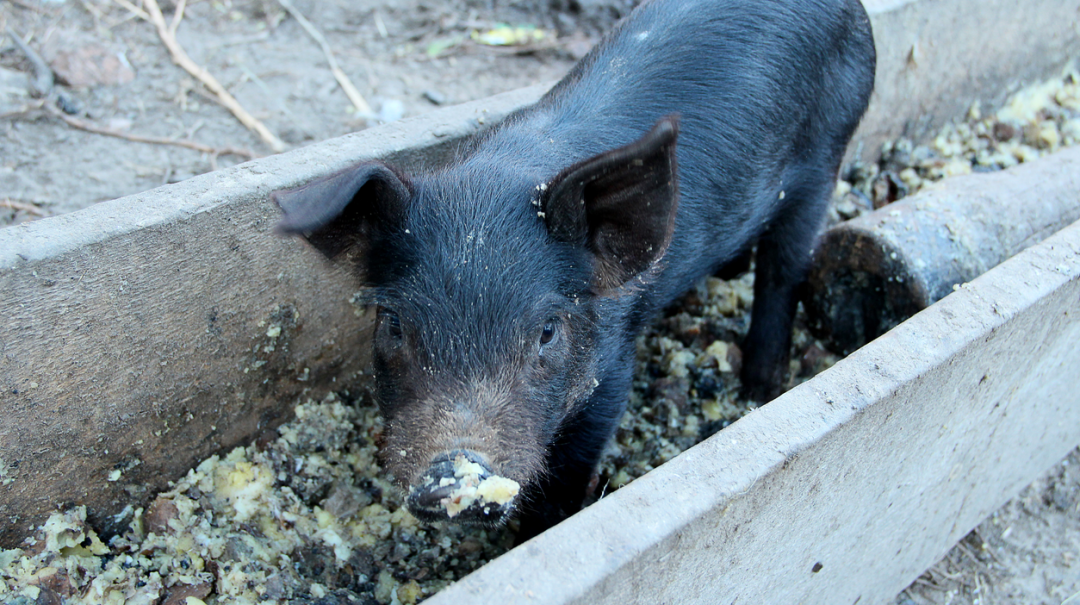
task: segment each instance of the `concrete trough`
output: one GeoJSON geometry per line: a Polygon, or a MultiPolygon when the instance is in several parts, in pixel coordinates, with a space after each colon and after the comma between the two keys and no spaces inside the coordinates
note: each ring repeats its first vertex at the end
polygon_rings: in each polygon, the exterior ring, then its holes
{"type": "Polygon", "coordinates": [[[1080,221],[981,276],[808,381],[575,516],[494,561],[426,602],[436,605],[484,603],[528,604],[785,603],[859,604],[887,602],[935,562],[978,523],[1080,443],[1080,233],[1080,221]]]}
{"type": "MultiPolygon", "coordinates": [[[[491,602],[495,597],[530,602],[877,602],[893,595],[990,511],[1079,441],[1076,373],[1067,371],[1077,360],[1080,228],[1073,226],[938,303],[825,373],[553,530],[491,564],[431,601],[491,602]]],[[[272,236],[278,214],[267,195],[374,156],[406,166],[439,162],[465,138],[543,93],[540,85],[340,138],[64,215],[0,230],[0,547],[14,546],[57,505],[85,504],[93,524],[106,533],[126,525],[125,506],[138,506],[205,456],[228,449],[286,420],[296,397],[307,391],[317,394],[364,379],[370,318],[352,302],[356,289],[351,278],[296,241],[272,236]]],[[[871,160],[881,141],[903,133],[918,138],[966,112],[975,99],[999,103],[1013,86],[1059,73],[1070,57],[1080,56],[1080,14],[1075,0],[868,0],[880,56],[874,101],[849,155],[871,160]]]]}

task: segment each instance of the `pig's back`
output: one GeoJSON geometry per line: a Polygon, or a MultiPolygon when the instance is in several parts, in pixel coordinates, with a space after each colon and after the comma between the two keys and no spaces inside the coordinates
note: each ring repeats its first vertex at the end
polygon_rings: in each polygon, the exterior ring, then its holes
{"type": "Polygon", "coordinates": [[[825,163],[821,170],[833,170],[866,105],[873,82],[874,54],[868,19],[858,0],[651,0],[642,4],[534,106],[515,114],[493,136],[506,146],[517,147],[525,165],[548,179],[570,164],[639,139],[660,117],[675,113],[681,115],[677,154],[680,188],[680,208],[672,242],[665,258],[666,268],[644,306],[663,305],[740,252],[736,247],[758,235],[776,212],[785,177],[804,170],[807,162],[825,163]]]}

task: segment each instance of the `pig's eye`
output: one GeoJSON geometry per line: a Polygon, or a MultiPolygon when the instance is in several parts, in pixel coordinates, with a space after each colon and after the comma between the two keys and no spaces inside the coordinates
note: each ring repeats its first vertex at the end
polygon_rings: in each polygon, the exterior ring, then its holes
{"type": "Polygon", "coordinates": [[[380,306],[377,312],[378,321],[391,336],[395,338],[402,338],[402,333],[400,319],[397,313],[387,308],[380,306]]]}
{"type": "Polygon", "coordinates": [[[542,347],[551,343],[557,337],[556,321],[553,319],[545,323],[542,330],[539,341],[541,346],[542,347]]]}

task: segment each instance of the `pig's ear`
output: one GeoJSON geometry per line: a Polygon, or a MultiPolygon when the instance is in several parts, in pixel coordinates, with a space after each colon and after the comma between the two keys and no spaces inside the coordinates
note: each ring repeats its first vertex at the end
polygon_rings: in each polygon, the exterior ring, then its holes
{"type": "Polygon", "coordinates": [[[301,234],[317,249],[332,260],[344,255],[357,261],[366,255],[373,224],[399,223],[403,218],[405,207],[410,197],[410,190],[406,179],[381,162],[368,161],[295,189],[275,192],[270,196],[283,211],[284,216],[276,229],[282,234],[301,234]]]}
{"type": "Polygon", "coordinates": [[[544,212],[550,233],[557,239],[587,247],[595,257],[592,287],[599,292],[615,289],[646,270],[664,254],[671,238],[678,201],[677,172],[675,149],[678,130],[678,116],[668,116],[660,120],[640,139],[628,145],[579,162],[560,173],[548,187],[544,199],[544,212]]]}

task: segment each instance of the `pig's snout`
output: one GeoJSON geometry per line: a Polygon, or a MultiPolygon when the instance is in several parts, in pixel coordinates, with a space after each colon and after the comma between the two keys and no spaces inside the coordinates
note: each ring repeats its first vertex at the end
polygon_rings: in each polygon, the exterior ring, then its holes
{"type": "Polygon", "coordinates": [[[521,486],[511,479],[495,475],[489,466],[479,454],[465,450],[457,450],[436,457],[430,466],[410,489],[406,503],[410,512],[419,519],[426,521],[451,520],[468,523],[497,524],[506,521],[513,510],[521,486]]]}

